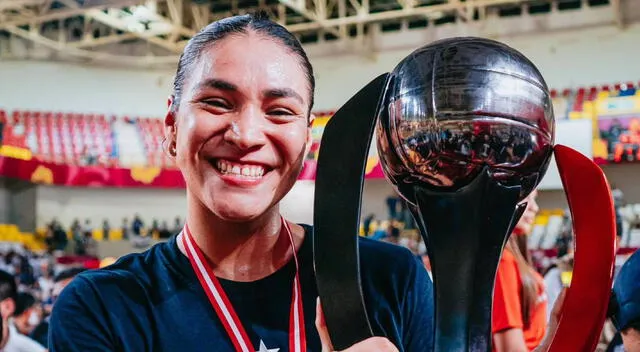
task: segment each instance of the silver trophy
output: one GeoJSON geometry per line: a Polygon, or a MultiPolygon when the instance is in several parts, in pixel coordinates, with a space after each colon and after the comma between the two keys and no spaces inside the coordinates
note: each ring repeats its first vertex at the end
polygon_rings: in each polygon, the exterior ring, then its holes
{"type": "Polygon", "coordinates": [[[336,348],[341,349],[372,335],[359,284],[357,233],[365,161],[375,127],[377,134],[377,146],[385,175],[409,206],[427,246],[432,265],[435,297],[435,333],[433,346],[425,346],[425,350],[444,351],[491,351],[491,318],[493,289],[497,267],[505,243],[525,208],[520,202],[540,183],[554,154],[568,197],[577,238],[574,278],[566,299],[559,331],[551,346],[552,351],[593,351],[605,317],[612,275],[614,235],[613,206],[607,182],[601,170],[589,159],[567,147],[554,145],[554,116],[549,90],[540,72],[524,55],[499,42],[478,38],[453,38],[435,42],[416,50],[399,63],[392,72],[378,77],[360,91],[334,115],[325,129],[320,150],[316,182],[314,226],[315,259],[318,287],[330,334],[336,348]]]}

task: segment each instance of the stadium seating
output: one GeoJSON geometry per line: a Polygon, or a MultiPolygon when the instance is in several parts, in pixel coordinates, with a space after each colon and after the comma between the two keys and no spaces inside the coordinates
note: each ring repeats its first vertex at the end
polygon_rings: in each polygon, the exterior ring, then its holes
{"type": "MultiPolygon", "coordinates": [[[[33,111],[19,111],[13,111],[4,130],[4,144],[21,148],[30,149],[34,156],[42,160],[76,165],[84,163],[87,156],[93,155],[104,163],[109,160],[113,149],[113,132],[109,121],[104,115],[60,113],[33,111]]],[[[4,111],[0,111],[0,117],[8,115],[4,111]]]]}
{"type": "MultiPolygon", "coordinates": [[[[38,158],[47,161],[77,165],[86,163],[89,156],[93,156],[99,165],[116,165],[125,167],[138,166],[148,166],[166,168],[176,167],[167,155],[163,146],[164,134],[162,120],[157,118],[139,117],[107,117],[100,115],[39,111],[19,111],[7,112],[0,110],[0,121],[6,121],[4,129],[4,144],[29,149],[38,158]]],[[[577,87],[573,89],[550,90],[556,119],[591,118],[587,103],[591,103],[599,98],[609,96],[627,96],[637,94],[640,83],[628,82],[619,84],[583,87],[577,87]]]]}
{"type": "Polygon", "coordinates": [[[147,165],[164,167],[167,168],[171,168],[175,166],[171,159],[167,157],[163,143],[164,137],[163,122],[161,119],[151,118],[141,118],[137,120],[140,137],[142,139],[145,150],[146,151],[147,165]]]}

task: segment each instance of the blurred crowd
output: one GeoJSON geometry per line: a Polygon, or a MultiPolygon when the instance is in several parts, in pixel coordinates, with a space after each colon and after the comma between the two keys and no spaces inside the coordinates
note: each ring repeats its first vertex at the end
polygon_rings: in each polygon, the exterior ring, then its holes
{"type": "MultiPolygon", "coordinates": [[[[493,312],[493,335],[494,343],[502,347],[498,350],[516,351],[531,350],[540,344],[548,324],[552,319],[554,303],[559,300],[563,291],[571,284],[574,261],[574,235],[570,210],[566,210],[555,246],[551,251],[533,251],[528,248],[528,238],[533,228],[539,209],[535,200],[537,192],[527,199],[528,204],[527,209],[508,240],[504,249],[496,277],[493,312]],[[506,333],[515,329],[521,331],[516,338],[506,333]]],[[[422,260],[430,276],[431,274],[431,263],[427,254],[427,249],[409,209],[404,201],[391,195],[386,201],[388,218],[380,220],[372,213],[362,219],[361,235],[374,239],[392,243],[406,247],[422,260]]],[[[626,331],[636,332],[638,344],[637,349],[623,349],[622,344],[623,340],[620,325],[616,326],[615,317],[616,304],[615,300],[610,303],[609,318],[604,326],[597,349],[598,352],[640,351],[640,319],[640,311],[626,323],[626,331]]],[[[614,274],[614,280],[634,251],[628,247],[624,252],[620,251],[623,234],[622,218],[620,210],[624,205],[623,193],[614,187],[612,191],[614,201],[616,220],[616,248],[617,256],[614,274]]],[[[634,292],[628,299],[640,307],[640,292],[634,292]]],[[[640,272],[640,268],[630,267],[627,271],[635,270],[640,272]]],[[[638,277],[636,286],[640,285],[640,277],[638,277]]],[[[631,289],[640,290],[640,286],[631,289]]]]}
{"type": "Polygon", "coordinates": [[[183,223],[180,217],[175,218],[171,227],[167,221],[152,220],[151,224],[146,224],[137,213],[131,220],[124,218],[120,226],[113,227],[107,218],[103,220],[99,227],[95,227],[90,219],[74,219],[70,226],[66,228],[55,218],[46,225],[44,236],[49,251],[59,251],[72,253],[76,255],[97,257],[97,238],[108,240],[118,239],[129,240],[136,245],[144,247],[150,243],[151,239],[167,239],[182,229],[183,223]]]}
{"type": "Polygon", "coordinates": [[[57,298],[61,292],[75,276],[86,269],[80,265],[66,265],[58,263],[53,255],[46,253],[33,253],[17,245],[3,243],[0,247],[0,314],[2,319],[1,338],[2,352],[20,352],[24,351],[35,352],[46,351],[48,344],[49,316],[57,298]]]}

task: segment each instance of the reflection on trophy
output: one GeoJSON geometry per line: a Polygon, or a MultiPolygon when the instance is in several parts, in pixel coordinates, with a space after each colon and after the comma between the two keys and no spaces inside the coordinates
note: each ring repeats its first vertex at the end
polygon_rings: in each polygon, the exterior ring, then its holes
{"type": "Polygon", "coordinates": [[[558,331],[551,347],[552,351],[593,351],[605,317],[612,276],[614,253],[614,226],[613,206],[607,182],[599,168],[589,159],[567,147],[554,145],[554,119],[549,90],[540,72],[526,57],[504,44],[481,38],[454,38],[439,41],[418,49],[401,61],[392,72],[378,77],[359,92],[336,113],[325,129],[321,148],[316,185],[315,244],[318,287],[330,333],[337,348],[343,348],[371,334],[358,285],[357,227],[364,172],[345,172],[345,167],[363,166],[375,126],[379,153],[385,175],[408,204],[420,228],[432,265],[435,296],[435,351],[491,351],[491,323],[492,297],[496,271],[503,247],[525,207],[519,203],[541,182],[554,153],[568,198],[576,234],[576,248],[574,278],[566,298],[558,331]],[[352,251],[350,257],[328,264],[326,253],[337,245],[352,251]],[[333,191],[343,198],[342,206],[332,210],[322,206],[333,191]],[[338,176],[343,180],[337,187],[329,187],[326,180],[338,176]],[[332,297],[341,297],[341,302],[332,301],[332,297]]]}

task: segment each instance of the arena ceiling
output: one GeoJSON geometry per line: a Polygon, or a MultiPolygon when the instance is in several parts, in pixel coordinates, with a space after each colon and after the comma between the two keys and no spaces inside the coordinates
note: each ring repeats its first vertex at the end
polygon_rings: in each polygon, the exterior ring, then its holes
{"type": "Polygon", "coordinates": [[[9,38],[21,38],[27,41],[52,50],[63,56],[92,60],[125,61],[133,63],[173,63],[191,36],[208,23],[218,18],[255,11],[261,9],[297,35],[304,42],[323,40],[337,40],[365,36],[371,24],[381,25],[389,30],[403,26],[411,28],[450,23],[486,21],[488,13],[507,16],[577,9],[584,7],[610,7],[617,13],[616,20],[621,26],[623,21],[621,2],[637,0],[0,0],[0,33],[9,38]],[[126,52],[114,54],[114,45],[131,48],[126,52]]]}

